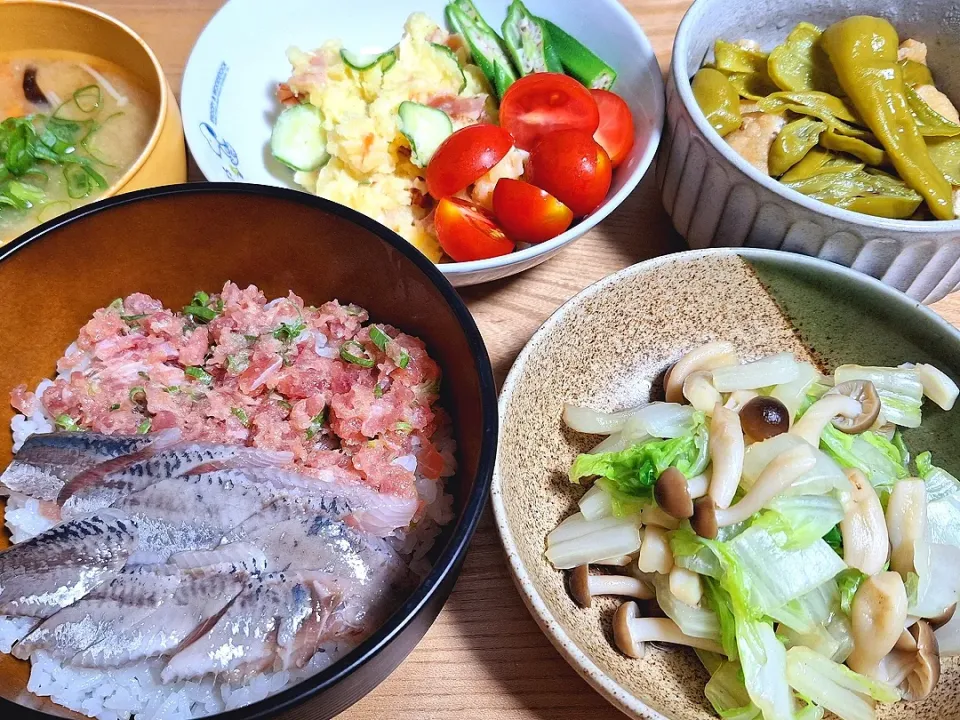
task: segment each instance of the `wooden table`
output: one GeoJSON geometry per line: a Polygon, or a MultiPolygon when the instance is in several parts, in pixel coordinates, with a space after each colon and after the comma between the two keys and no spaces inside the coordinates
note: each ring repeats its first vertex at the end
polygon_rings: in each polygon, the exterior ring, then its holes
{"type": "MultiPolygon", "coordinates": [[[[346,720],[364,720],[404,718],[461,720],[480,719],[602,720],[623,717],[595,693],[557,654],[527,612],[509,576],[500,544],[488,509],[473,542],[462,574],[447,606],[417,649],[379,688],[341,716],[346,720]]],[[[614,271],[647,258],[684,248],[684,242],[673,230],[661,203],[651,170],[634,194],[598,228],[550,261],[519,276],[481,286],[466,288],[461,292],[480,326],[499,381],[503,380],[520,349],[540,324],[564,301],[593,282],[614,271]]],[[[155,50],[175,91],[179,92],[183,69],[193,42],[223,0],[85,0],[133,27],[155,50]]],[[[674,33],[690,0],[621,0],[648,33],[664,71],[668,65],[674,33]]],[[[935,309],[952,322],[960,326],[960,293],[935,305],[935,309]]],[[[204,179],[191,161],[191,180],[204,179]]]]}

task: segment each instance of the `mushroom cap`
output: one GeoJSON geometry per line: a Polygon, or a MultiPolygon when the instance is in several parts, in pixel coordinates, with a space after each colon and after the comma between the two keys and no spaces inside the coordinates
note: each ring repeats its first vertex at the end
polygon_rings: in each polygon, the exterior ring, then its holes
{"type": "Polygon", "coordinates": [[[915,701],[922,700],[929,696],[939,680],[941,670],[939,648],[937,640],[933,630],[926,621],[920,620],[910,628],[910,632],[916,642],[917,648],[916,660],[912,671],[900,686],[902,698],[907,701],[915,701]]]}
{"type": "Polygon", "coordinates": [[[592,605],[592,596],[589,586],[589,566],[585,564],[574,568],[569,574],[568,585],[570,594],[573,600],[582,608],[590,608],[592,605]]]}
{"type": "Polygon", "coordinates": [[[739,411],[743,431],[755,441],[761,441],[789,431],[790,423],[790,413],[782,402],[772,397],[766,396],[757,396],[746,402],[739,411]]]}
{"type": "Polygon", "coordinates": [[[957,603],[954,603],[938,615],[930,618],[926,618],[926,621],[934,631],[945,625],[952,620],[957,609],[957,603]]]}
{"type": "Polygon", "coordinates": [[[862,409],[860,415],[854,418],[839,416],[834,417],[831,421],[834,427],[848,434],[859,434],[871,428],[878,419],[881,408],[880,397],[874,384],[868,380],[851,380],[839,384],[829,390],[826,394],[831,395],[841,394],[846,395],[860,402],[862,409]]]}
{"type": "Polygon", "coordinates": [[[658,506],[669,515],[677,519],[685,519],[691,517],[694,511],[693,502],[687,486],[687,480],[683,473],[674,467],[668,467],[659,477],[654,488],[654,497],[658,506]]]}
{"type": "Polygon", "coordinates": [[[717,509],[715,501],[709,495],[698,499],[693,504],[693,512],[690,522],[692,528],[698,535],[707,539],[716,539],[718,532],[717,509]]]}
{"type": "Polygon", "coordinates": [[[626,655],[633,658],[642,658],[644,654],[644,643],[637,641],[633,632],[633,621],[639,617],[639,609],[636,602],[630,601],[621,605],[616,612],[613,619],[613,626],[614,640],[618,649],[626,655]]]}

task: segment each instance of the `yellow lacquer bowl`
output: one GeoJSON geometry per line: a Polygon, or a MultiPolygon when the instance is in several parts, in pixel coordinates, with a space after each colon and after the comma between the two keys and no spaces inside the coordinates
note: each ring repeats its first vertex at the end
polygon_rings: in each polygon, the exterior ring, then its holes
{"type": "Polygon", "coordinates": [[[97,56],[124,68],[138,79],[143,87],[156,101],[156,114],[152,132],[146,145],[128,171],[102,194],[101,198],[144,188],[184,182],[186,178],[186,157],[182,123],[177,102],[155,54],[135,32],[120,22],[94,9],[56,0],[0,0],[0,48],[4,51],[33,50],[65,50],[97,56]]]}

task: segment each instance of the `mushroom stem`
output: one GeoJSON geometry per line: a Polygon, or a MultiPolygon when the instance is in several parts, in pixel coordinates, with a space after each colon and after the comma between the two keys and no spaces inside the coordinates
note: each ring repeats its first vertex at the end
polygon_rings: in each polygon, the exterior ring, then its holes
{"type": "Polygon", "coordinates": [[[819,446],[821,434],[834,417],[839,415],[849,418],[857,418],[861,413],[862,405],[849,396],[838,394],[829,394],[822,397],[813,404],[794,425],[789,432],[802,438],[815,448],[819,446]]]}
{"type": "Polygon", "coordinates": [[[687,481],[687,487],[689,495],[692,499],[696,499],[705,496],[708,492],[710,481],[710,476],[705,473],[691,478],[687,481]]]}
{"type": "Polygon", "coordinates": [[[711,419],[708,447],[713,467],[708,494],[719,508],[727,508],[732,501],[741,478],[745,451],[745,443],[739,416],[736,412],[717,404],[711,419]]]}
{"type": "Polygon", "coordinates": [[[739,359],[732,343],[724,341],[717,341],[708,343],[692,350],[684,355],[675,363],[666,379],[665,386],[665,394],[667,402],[684,402],[683,387],[685,379],[692,373],[698,371],[707,371],[726,366],[738,364],[739,359]]]}
{"type": "Polygon", "coordinates": [[[758,512],[771,500],[779,495],[795,481],[813,468],[817,462],[810,446],[799,445],[782,453],[769,463],[746,495],[736,504],[726,509],[718,509],[716,513],[717,527],[724,527],[741,522],[758,512]]]}
{"type": "Polygon", "coordinates": [[[851,610],[851,626],[854,648],[846,663],[854,671],[869,677],[877,678],[882,660],[895,646],[905,625],[907,614],[907,599],[903,579],[895,572],[888,571],[879,573],[865,580],[857,590],[851,610]]]}
{"type": "Polygon", "coordinates": [[[750,401],[759,396],[757,392],[753,390],[737,390],[730,393],[723,407],[738,413],[750,401]]]}
{"type": "Polygon", "coordinates": [[[882,570],[888,556],[889,546],[888,532],[881,503],[876,491],[861,471],[854,469],[849,469],[844,472],[852,488],[844,500],[844,517],[839,524],[843,543],[843,559],[849,567],[858,569],[867,575],[874,575],[882,570]]]}
{"type": "Polygon", "coordinates": [[[581,565],[571,571],[569,582],[570,593],[576,603],[584,608],[592,607],[592,597],[602,595],[613,595],[646,599],[655,597],[653,590],[641,580],[633,576],[611,575],[590,575],[588,565],[581,565]]]}
{"type": "Polygon", "coordinates": [[[923,553],[929,553],[927,538],[927,515],[926,486],[922,480],[913,478],[899,481],[895,485],[888,501],[886,516],[886,523],[891,548],[890,569],[900,574],[905,579],[909,573],[918,574],[918,565],[923,564],[923,553]]]}
{"type": "Polygon", "coordinates": [[[722,647],[714,640],[689,636],[683,633],[674,621],[667,618],[639,618],[639,609],[636,603],[631,601],[623,604],[616,612],[613,622],[614,637],[616,645],[622,652],[630,657],[639,658],[644,656],[644,642],[660,642],[688,646],[720,654],[724,653],[722,647]]]}
{"type": "Polygon", "coordinates": [[[712,374],[708,371],[701,370],[690,373],[685,379],[682,386],[682,392],[685,399],[697,410],[706,414],[712,414],[715,405],[722,402],[722,396],[712,384],[712,374]]]}

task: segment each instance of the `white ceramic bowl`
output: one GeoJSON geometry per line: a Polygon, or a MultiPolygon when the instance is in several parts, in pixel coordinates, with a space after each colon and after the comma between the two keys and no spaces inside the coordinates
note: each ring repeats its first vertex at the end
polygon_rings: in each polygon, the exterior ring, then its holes
{"type": "Polygon", "coordinates": [[[715,246],[748,246],[792,251],[836,262],[866,273],[925,303],[932,303],[960,287],[960,222],[894,220],[869,216],[821,203],[786,187],[748,164],[709,126],[694,100],[689,80],[706,59],[711,59],[714,40],[755,39],[768,51],[781,42],[797,23],[805,20],[823,27],[858,13],[884,17],[894,24],[902,40],[908,37],[926,42],[929,50],[928,60],[939,87],[956,101],[960,100],[960,69],[954,57],[960,22],[954,0],[846,0],[842,3],[825,0],[695,0],[677,30],[667,90],[668,128],[657,173],[665,206],[678,232],[695,248],[715,246]]]}
{"type": "MultiPolygon", "coordinates": [[[[278,108],[274,93],[278,83],[288,78],[291,70],[285,56],[287,47],[316,48],[328,39],[339,38],[350,48],[371,49],[391,47],[399,38],[406,18],[413,12],[422,11],[442,24],[445,0],[364,0],[357,2],[323,0],[229,0],[211,20],[195,44],[184,73],[181,102],[186,138],[197,164],[208,180],[227,180],[296,188],[290,172],[270,157],[267,145],[278,108]]],[[[526,0],[530,11],[548,18],[600,53],[620,74],[614,89],[630,104],[636,125],[636,144],[629,158],[616,170],[609,197],[595,213],[555,239],[506,256],[481,261],[443,264],[439,267],[454,285],[468,285],[506,277],[541,263],[584,234],[613,211],[637,185],[651,163],[659,143],[663,121],[664,103],[661,73],[651,45],[633,17],[615,0],[526,0]]],[[[509,0],[476,0],[475,4],[491,25],[500,26],[509,0]]]]}

